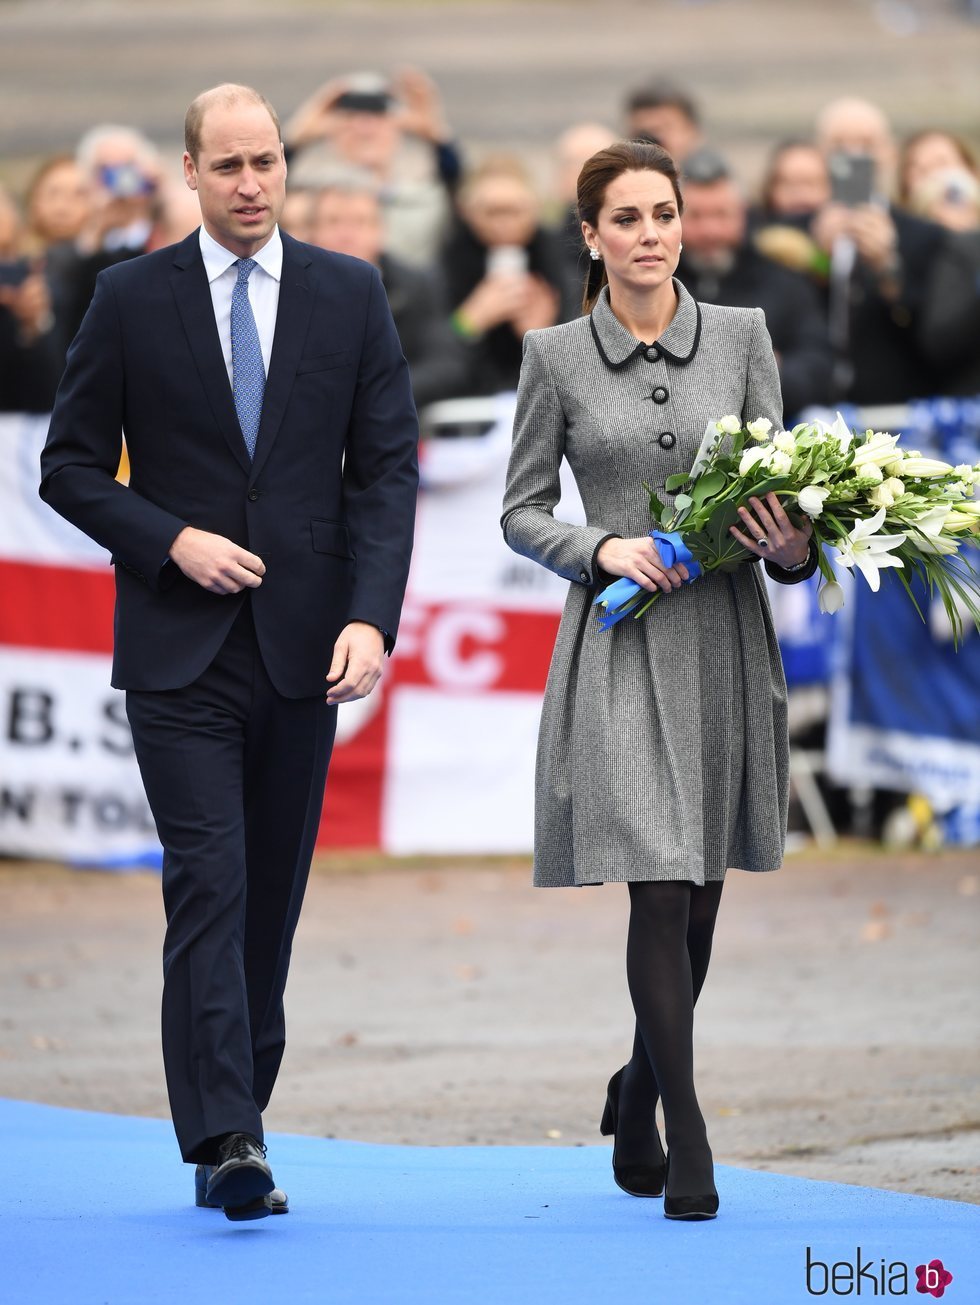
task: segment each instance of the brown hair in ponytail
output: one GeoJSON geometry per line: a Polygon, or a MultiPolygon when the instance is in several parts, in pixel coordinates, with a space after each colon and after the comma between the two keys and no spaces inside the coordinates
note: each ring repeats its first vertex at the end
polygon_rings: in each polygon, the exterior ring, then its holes
{"type": "MultiPolygon", "coordinates": [[[[679,215],[684,211],[677,168],[671,155],[661,145],[641,140],[630,140],[615,143],[593,155],[582,167],[577,182],[577,209],[579,220],[586,222],[595,229],[608,186],[626,171],[656,171],[668,178],[674,191],[679,215]]],[[[605,267],[602,261],[590,259],[582,306],[583,313],[590,313],[607,279],[605,267]]]]}

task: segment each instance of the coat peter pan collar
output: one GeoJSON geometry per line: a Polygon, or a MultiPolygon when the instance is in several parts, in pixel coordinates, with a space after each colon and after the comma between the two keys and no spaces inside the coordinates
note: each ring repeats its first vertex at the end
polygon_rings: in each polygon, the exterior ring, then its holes
{"type": "Polygon", "coordinates": [[[622,369],[633,357],[646,356],[653,362],[661,356],[677,365],[687,365],[697,353],[701,330],[701,315],[699,306],[682,284],[675,278],[673,284],[678,296],[678,307],[673,319],[659,339],[652,344],[639,341],[625,328],[612,311],[609,301],[609,287],[604,286],[590,315],[590,329],[597,348],[605,364],[613,370],[622,369]]]}

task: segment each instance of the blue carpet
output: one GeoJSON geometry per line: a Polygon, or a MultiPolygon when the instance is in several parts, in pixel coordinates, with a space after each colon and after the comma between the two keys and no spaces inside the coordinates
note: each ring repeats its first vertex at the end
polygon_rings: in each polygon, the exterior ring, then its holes
{"type": "Polygon", "coordinates": [[[629,1198],[611,1183],[609,1147],[404,1147],[290,1136],[268,1138],[277,1182],[291,1194],[292,1213],[250,1224],[231,1224],[221,1213],[192,1207],[192,1170],[180,1164],[168,1122],[79,1112],[0,1099],[0,1142],[5,1200],[0,1208],[0,1300],[11,1305],[165,1305],[316,1302],[320,1305],[505,1305],[787,1305],[815,1298],[895,1298],[901,1285],[900,1266],[908,1266],[908,1300],[933,1300],[916,1292],[915,1266],[939,1258],[954,1277],[944,1294],[950,1305],[975,1305],[980,1299],[980,1208],[971,1205],[717,1166],[721,1211],[717,1220],[689,1224],[664,1220],[661,1201],[629,1198]],[[838,1265],[835,1291],[817,1262],[838,1265]],[[813,1263],[808,1291],[805,1266],[808,1245],[813,1263]],[[864,1271],[858,1293],[858,1246],[864,1271]]]}

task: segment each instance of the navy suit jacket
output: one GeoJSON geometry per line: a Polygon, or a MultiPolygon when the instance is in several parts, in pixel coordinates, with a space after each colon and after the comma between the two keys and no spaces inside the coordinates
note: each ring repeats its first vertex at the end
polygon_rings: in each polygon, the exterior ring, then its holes
{"type": "Polygon", "coordinates": [[[227,635],[245,595],[214,595],[186,578],[166,554],[185,524],[223,535],[264,559],[264,583],[251,593],[257,638],[268,673],[279,692],[291,698],[322,694],[336,636],[348,621],[363,620],[386,630],[388,651],[394,643],[411,554],[418,475],[418,429],[408,371],[378,273],[363,261],[313,248],[283,235],[283,264],[276,326],[254,463],[245,451],[215,321],[197,232],[177,245],[118,264],[100,273],[91,306],[71,347],[42,456],[41,498],[111,552],[117,577],[113,686],[136,691],[185,687],[206,669],[227,635]],[[115,481],[123,433],[131,467],[128,487],[115,481]]]}

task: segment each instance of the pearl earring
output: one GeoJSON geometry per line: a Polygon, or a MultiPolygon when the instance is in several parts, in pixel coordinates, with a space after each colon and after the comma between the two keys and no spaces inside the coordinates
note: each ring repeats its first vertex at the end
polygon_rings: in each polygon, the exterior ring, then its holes
{"type": "Polygon", "coordinates": [[[683,243],[681,242],[678,247],[679,251],[679,252],[683,250],[683,243]]]}
{"type": "Polygon", "coordinates": [[[598,261],[601,259],[601,255],[597,248],[593,247],[590,247],[590,258],[594,261],[598,261]]]}

